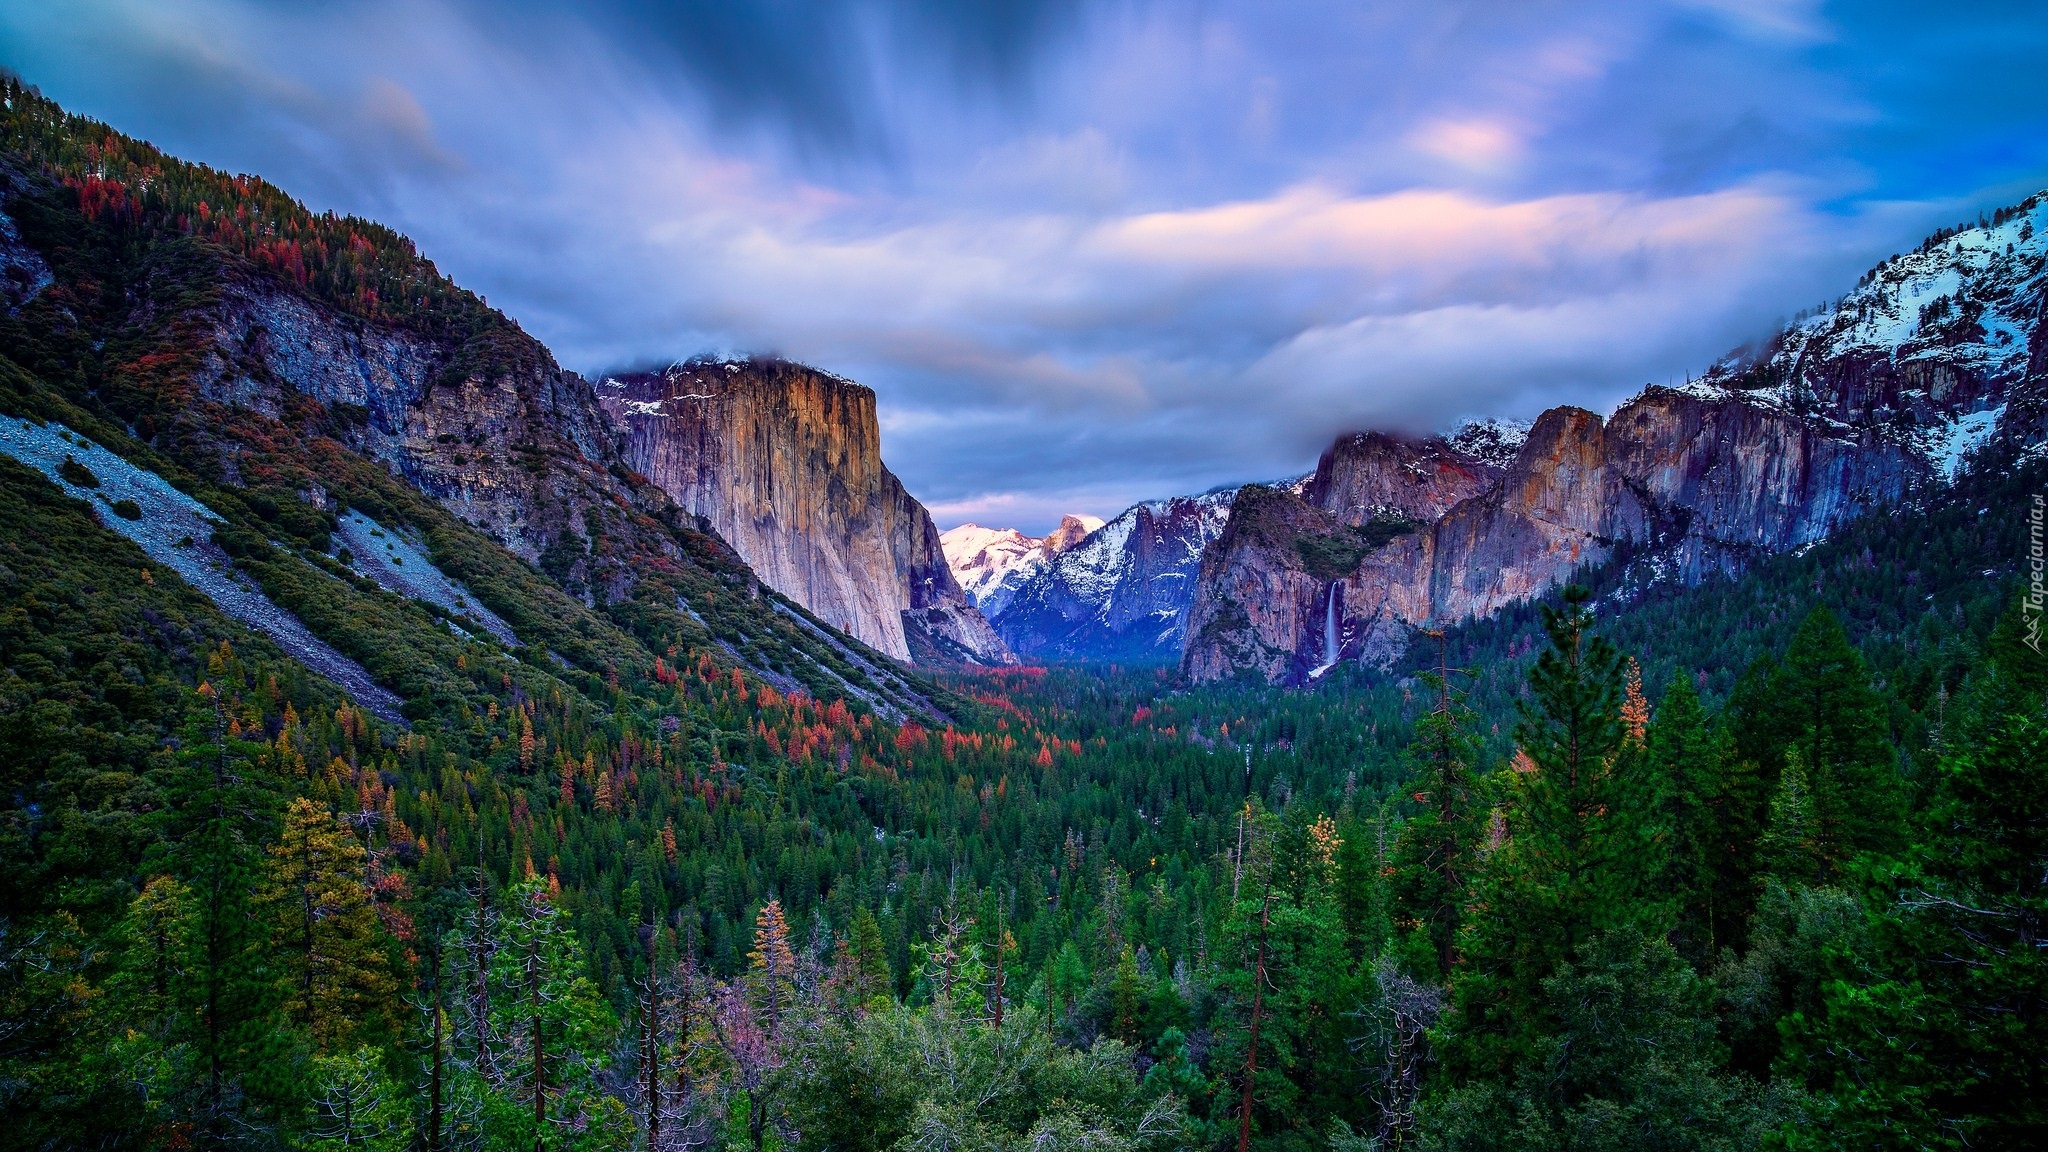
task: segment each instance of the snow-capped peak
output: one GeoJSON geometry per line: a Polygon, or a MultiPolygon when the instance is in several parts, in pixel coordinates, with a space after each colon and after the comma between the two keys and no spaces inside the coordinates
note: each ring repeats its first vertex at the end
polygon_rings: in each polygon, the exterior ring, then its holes
{"type": "Polygon", "coordinates": [[[968,522],[941,534],[941,548],[953,573],[971,603],[991,617],[1001,611],[1024,583],[1059,555],[1072,549],[1105,523],[1100,518],[1084,514],[1065,515],[1060,526],[1045,537],[1033,538],[1014,528],[988,528],[968,522]]]}
{"type": "Polygon", "coordinates": [[[2048,190],[1980,225],[1935,233],[1919,250],[1890,258],[1868,272],[1858,287],[1830,305],[1794,322],[1760,355],[1737,353],[1712,366],[1705,382],[1737,387],[1748,384],[1788,390],[1799,384],[1788,376],[1803,354],[1810,360],[1859,352],[1881,355],[1900,366],[1931,359],[1969,367],[1990,378],[2024,371],[2032,322],[2030,305],[2048,277],[2048,190]]]}
{"type": "Polygon", "coordinates": [[[1867,272],[1855,289],[1833,302],[1800,316],[1767,343],[1733,352],[1679,390],[1711,400],[1738,399],[1758,406],[1794,412],[1843,432],[1873,429],[1915,450],[1937,474],[1953,478],[1965,456],[1990,438],[2004,413],[2006,388],[2024,379],[2030,361],[2030,339],[2040,323],[2039,302],[2048,289],[2048,190],[1971,225],[1939,231],[1912,252],[1891,257],[1867,272]]]}

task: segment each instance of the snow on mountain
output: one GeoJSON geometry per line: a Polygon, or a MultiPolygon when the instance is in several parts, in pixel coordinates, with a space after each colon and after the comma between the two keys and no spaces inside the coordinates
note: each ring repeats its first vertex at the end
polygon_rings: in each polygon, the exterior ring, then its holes
{"type": "Polygon", "coordinates": [[[1175,497],[1136,504],[1031,572],[998,608],[985,611],[1012,649],[1027,657],[1110,660],[1172,660],[1179,654],[1203,549],[1221,534],[1237,489],[1229,486],[1196,496],[1175,497]]]}
{"type": "Polygon", "coordinates": [[[1064,515],[1060,526],[1043,538],[1030,537],[1015,528],[995,529],[967,523],[941,534],[941,545],[948,564],[971,603],[992,619],[1006,607],[1019,589],[1058,555],[1070,550],[1105,524],[1101,518],[1085,514],[1064,515]]]}
{"type": "Polygon", "coordinates": [[[1989,441],[2007,412],[2007,391],[2027,380],[2048,289],[2048,191],[1970,226],[1938,232],[1914,252],[1892,257],[1867,273],[1857,287],[1829,306],[1800,317],[1763,346],[1738,350],[1681,390],[1712,400],[1739,396],[1752,404],[1800,415],[1839,435],[1876,431],[1910,448],[1939,474],[1952,479],[1967,453],[1989,441]]]}
{"type": "Polygon", "coordinates": [[[1511,465],[1533,426],[1532,421],[1498,418],[1465,420],[1455,428],[1446,439],[1456,448],[1494,467],[1505,469],[1511,465]]]}

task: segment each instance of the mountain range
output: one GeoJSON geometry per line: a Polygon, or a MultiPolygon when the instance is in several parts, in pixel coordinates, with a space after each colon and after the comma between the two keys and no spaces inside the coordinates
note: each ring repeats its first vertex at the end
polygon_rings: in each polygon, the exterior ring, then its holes
{"type": "Polygon", "coordinates": [[[1147,537],[1105,528],[1069,550],[991,612],[999,634],[1027,659],[1164,658],[1196,682],[1250,674],[1271,682],[1306,683],[1344,662],[1388,665],[1421,629],[1443,628],[1539,595],[1586,570],[1621,563],[1635,587],[1668,580],[1687,585],[1743,571],[1762,556],[1811,545],[1860,515],[1907,504],[1930,486],[1950,481],[1993,436],[2030,448],[2044,439],[2043,385],[2047,378],[2048,193],[1964,226],[1936,233],[1916,251],[1883,261],[1841,299],[1720,360],[1682,387],[1648,387],[1605,416],[1575,407],[1551,408],[1531,423],[1484,420],[1435,438],[1364,432],[1338,437],[1304,481],[1247,486],[1181,502],[1211,501],[1199,524],[1181,519],[1147,537]],[[1126,642],[1133,616],[1113,608],[1142,585],[1155,630],[1149,650],[1126,642]],[[1200,558],[1153,579],[1162,534],[1200,558]]]}
{"type": "MultiPolygon", "coordinates": [[[[1307,477],[1138,503],[1106,522],[1072,515],[1045,538],[967,524],[944,534],[884,463],[873,390],[819,369],[774,358],[696,359],[588,379],[559,367],[545,348],[421,261],[403,238],[363,221],[312,218],[260,237],[191,194],[178,226],[241,247],[242,255],[172,307],[135,313],[130,323],[177,326],[187,402],[308,429],[398,478],[592,607],[636,597],[701,534],[780,601],[768,614],[875,669],[889,663],[944,668],[1061,660],[1167,663],[1197,682],[1248,674],[1271,682],[1306,683],[1344,662],[1387,663],[1421,630],[1486,615],[1603,564],[1625,564],[1638,582],[1698,582],[1813,541],[1955,475],[1970,450],[1994,435],[2039,441],[2048,209],[2040,195],[1879,264],[1840,300],[1721,360],[1681,388],[1649,387],[1608,414],[1554,407],[1531,422],[1477,421],[1436,437],[1365,430],[1336,438],[1307,477]]],[[[67,286],[22,221],[0,216],[0,290],[11,312],[67,286]]],[[[143,414],[135,432],[242,486],[242,453],[211,426],[143,414]]],[[[72,180],[85,213],[111,219],[145,212],[131,185],[89,174],[72,180]]],[[[345,485],[313,468],[271,500],[327,515],[350,502],[345,485]]],[[[743,661],[796,684],[803,676],[751,651],[744,631],[720,640],[743,661]]],[[[682,595],[666,604],[700,622],[704,611],[682,595]]],[[[15,198],[31,190],[32,173],[10,172],[15,198]]]]}
{"type": "Polygon", "coordinates": [[[2024,1146],[2042,1124],[2039,931],[2043,666],[2026,550],[2048,474],[2048,324],[2041,196],[1883,263],[1843,298],[1674,388],[1649,388],[1604,414],[1572,406],[1425,435],[1363,430],[1336,436],[1307,475],[1137,504],[1103,524],[1074,515],[1045,537],[968,525],[944,535],[883,462],[873,391],[825,371],[764,356],[582,375],[377,223],[307,209],[265,182],[179,161],[0,76],[0,1026],[0,1145],[30,1147],[906,1148],[933,1134],[992,1147],[1224,1148],[1252,1133],[1269,1150],[1500,1142],[1739,1147],[1816,1132],[1841,1144],[2024,1146]]]}

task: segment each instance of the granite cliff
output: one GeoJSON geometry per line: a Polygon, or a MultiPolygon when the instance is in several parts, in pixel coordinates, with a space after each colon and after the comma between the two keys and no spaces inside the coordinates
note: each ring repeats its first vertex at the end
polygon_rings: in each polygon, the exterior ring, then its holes
{"type": "MultiPolygon", "coordinates": [[[[591,387],[508,317],[444,277],[404,236],[360,218],[314,213],[263,181],[187,164],[9,84],[0,137],[0,379],[11,414],[73,427],[139,470],[138,491],[207,491],[214,542],[193,531],[183,545],[225,565],[266,563],[292,579],[266,591],[288,616],[291,589],[345,597],[373,585],[418,604],[430,568],[469,591],[432,603],[442,619],[497,620],[481,632],[534,665],[611,682],[696,649],[781,690],[863,705],[883,716],[943,719],[958,701],[822,624],[749,570],[736,551],[625,462],[621,433],[591,387]],[[394,549],[403,541],[416,562],[380,569],[368,563],[373,543],[394,549]]],[[[358,619],[333,612],[301,623],[415,711],[431,707],[417,692],[444,690],[363,650],[358,619]]],[[[256,595],[232,580],[219,589],[230,601],[256,595]]]]}
{"type": "Polygon", "coordinates": [[[826,621],[896,659],[924,664],[1002,664],[1015,662],[979,611],[967,600],[946,561],[939,534],[929,515],[882,462],[873,390],[812,368],[774,358],[732,361],[692,360],[657,371],[608,375],[596,387],[597,401],[620,434],[624,461],[730,544],[766,583],[826,621]]]}
{"type": "Polygon", "coordinates": [[[1953,477],[1976,449],[1995,435],[2038,446],[2048,429],[2048,274],[2048,197],[2038,196],[1969,227],[1938,233],[1916,252],[1886,260],[1840,301],[1715,364],[1702,379],[1680,388],[1650,387],[1607,417],[1569,406],[1545,411],[1508,458],[1512,438],[1466,430],[1452,440],[1410,440],[1372,433],[1341,438],[1299,493],[1252,485],[1239,492],[1226,529],[1202,557],[1182,667],[1196,681],[1248,673],[1273,682],[1310,680],[1344,659],[1383,663],[1400,652],[1415,628],[1458,622],[1543,593],[1584,569],[1619,563],[1634,581],[1676,580],[1689,584],[1740,571],[1760,556],[1815,543],[1857,516],[1905,501],[1924,486],[1953,477]]]}

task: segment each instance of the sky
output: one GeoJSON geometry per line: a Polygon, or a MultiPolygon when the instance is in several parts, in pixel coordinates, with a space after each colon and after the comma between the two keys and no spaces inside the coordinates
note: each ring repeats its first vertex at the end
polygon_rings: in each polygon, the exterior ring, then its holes
{"type": "Polygon", "coordinates": [[[1647,383],[1677,380],[1852,285],[1862,270],[1930,232],[2048,185],[2048,9],[2036,3],[1773,0],[1256,0],[580,0],[0,0],[0,62],[66,105],[191,160],[264,176],[312,206],[381,219],[586,374],[706,354],[783,354],[863,382],[878,391],[885,459],[939,521],[1048,530],[1065,511],[1110,516],[1134,501],[1305,472],[1336,434],[1367,427],[1427,433],[1471,416],[1527,417],[1564,402],[1605,412],[1647,383]]]}

